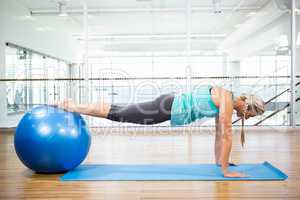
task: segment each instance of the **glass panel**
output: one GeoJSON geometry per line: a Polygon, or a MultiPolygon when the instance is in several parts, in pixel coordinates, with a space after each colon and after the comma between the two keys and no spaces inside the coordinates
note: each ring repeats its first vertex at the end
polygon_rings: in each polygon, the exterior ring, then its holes
{"type": "Polygon", "coordinates": [[[32,79],[34,80],[22,81],[11,81],[7,82],[7,113],[12,114],[24,112],[35,105],[44,104],[59,99],[67,98],[67,85],[61,81],[60,82],[50,81],[38,81],[33,79],[62,78],[68,77],[69,67],[67,63],[49,57],[34,53],[29,50],[25,50],[22,48],[15,48],[7,46],[6,49],[6,78],[15,79],[32,79]]]}
{"type": "MultiPolygon", "coordinates": [[[[296,90],[295,97],[296,101],[295,106],[295,124],[298,126],[300,126],[300,15],[296,15],[296,53],[295,58],[296,56],[296,74],[295,72],[296,77],[295,84],[296,82],[295,92],[296,90]]],[[[299,2],[297,6],[298,12],[300,9],[300,7],[299,2]]]]}

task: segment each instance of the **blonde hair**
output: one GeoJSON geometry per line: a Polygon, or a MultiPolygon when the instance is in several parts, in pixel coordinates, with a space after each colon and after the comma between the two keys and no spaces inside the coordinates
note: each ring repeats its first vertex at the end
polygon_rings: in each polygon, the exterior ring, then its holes
{"type": "Polygon", "coordinates": [[[245,141],[244,123],[246,112],[249,111],[253,113],[254,113],[255,116],[260,115],[262,115],[265,111],[265,104],[263,100],[259,97],[253,94],[242,94],[240,97],[241,99],[245,101],[245,108],[243,112],[242,120],[241,135],[241,141],[242,147],[244,147],[245,141]]]}

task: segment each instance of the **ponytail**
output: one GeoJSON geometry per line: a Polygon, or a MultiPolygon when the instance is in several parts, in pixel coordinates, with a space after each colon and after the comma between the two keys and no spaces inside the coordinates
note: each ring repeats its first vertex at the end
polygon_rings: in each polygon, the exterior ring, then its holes
{"type": "Polygon", "coordinates": [[[241,139],[240,137],[242,146],[244,148],[245,141],[245,137],[244,124],[245,117],[242,117],[241,121],[242,120],[241,135],[241,139]]]}

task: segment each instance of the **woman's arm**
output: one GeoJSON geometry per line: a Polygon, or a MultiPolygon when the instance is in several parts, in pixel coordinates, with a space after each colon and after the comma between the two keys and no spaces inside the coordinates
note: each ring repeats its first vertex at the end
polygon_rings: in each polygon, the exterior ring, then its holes
{"type": "Polygon", "coordinates": [[[219,159],[221,163],[222,172],[225,177],[245,177],[245,175],[237,172],[229,172],[228,169],[228,164],[230,156],[232,145],[232,119],[233,107],[232,94],[228,91],[222,89],[220,97],[219,116],[219,127],[221,134],[221,148],[220,157],[219,159]]]}
{"type": "Polygon", "coordinates": [[[215,160],[216,164],[220,165],[221,163],[220,159],[222,143],[222,134],[220,130],[219,116],[216,116],[215,121],[216,132],[215,139],[215,148],[214,146],[215,154],[215,160]]]}
{"type": "Polygon", "coordinates": [[[220,108],[219,119],[221,136],[221,148],[220,159],[223,175],[227,174],[228,163],[230,155],[232,144],[232,127],[231,120],[233,109],[232,101],[231,98],[231,94],[225,90],[222,89],[222,94],[219,96],[221,97],[220,104],[220,108]]]}
{"type": "MultiPolygon", "coordinates": [[[[215,121],[216,130],[215,143],[215,161],[217,165],[221,166],[221,159],[220,159],[222,147],[222,134],[219,127],[220,127],[219,116],[216,116],[215,121]]],[[[231,162],[229,162],[228,165],[231,166],[235,166],[237,165],[231,162]]]]}

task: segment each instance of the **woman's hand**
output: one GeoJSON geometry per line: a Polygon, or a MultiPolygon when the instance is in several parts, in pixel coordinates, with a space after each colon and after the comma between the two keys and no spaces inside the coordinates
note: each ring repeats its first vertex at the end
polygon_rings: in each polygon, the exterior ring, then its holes
{"type": "Polygon", "coordinates": [[[250,177],[248,175],[238,172],[227,172],[223,173],[223,176],[227,178],[245,178],[250,177]]]}
{"type": "Polygon", "coordinates": [[[65,100],[51,104],[49,104],[53,106],[57,106],[57,107],[65,110],[71,112],[76,112],[76,104],[72,101],[74,100],[69,99],[65,99],[65,100]]]}
{"type": "MultiPolygon", "coordinates": [[[[228,166],[237,166],[237,164],[230,162],[228,162],[228,166]]],[[[221,163],[216,163],[217,166],[221,167],[221,163]]]]}

